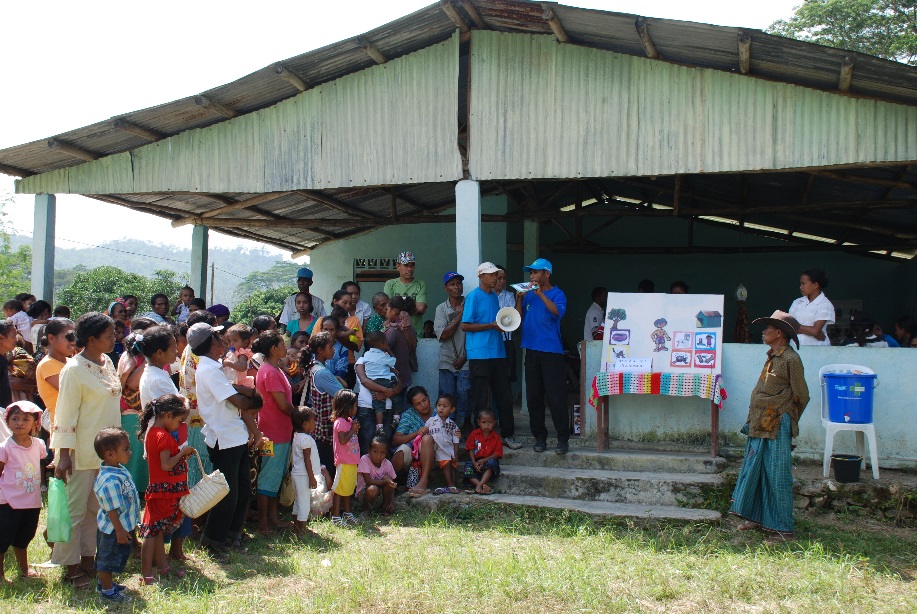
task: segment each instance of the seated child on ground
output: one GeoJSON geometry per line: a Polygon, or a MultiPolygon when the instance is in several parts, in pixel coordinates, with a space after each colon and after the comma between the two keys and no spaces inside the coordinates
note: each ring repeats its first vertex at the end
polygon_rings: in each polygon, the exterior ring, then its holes
{"type": "Polygon", "coordinates": [[[130,474],[124,466],[130,460],[131,452],[128,434],[123,429],[111,427],[100,431],[94,441],[95,452],[103,460],[92,488],[99,503],[97,518],[97,550],[95,564],[97,571],[97,588],[103,602],[128,602],[133,600],[122,593],[126,587],[113,581],[113,573],[123,572],[132,550],[131,535],[140,521],[140,502],[136,487],[130,474]]]}
{"type": "MultiPolygon", "coordinates": [[[[398,382],[394,368],[396,361],[395,357],[388,354],[388,349],[384,334],[380,332],[371,332],[366,335],[364,343],[367,350],[361,358],[357,359],[356,364],[363,364],[366,377],[374,383],[389,389],[394,388],[398,382]]],[[[386,405],[387,399],[373,400],[372,404],[376,420],[376,431],[381,433],[384,429],[386,405]]],[[[399,394],[389,398],[392,413],[399,417],[403,409],[403,403],[399,394]]]]}
{"type": "Polygon", "coordinates": [[[492,411],[486,409],[479,412],[478,419],[479,428],[472,431],[467,439],[466,448],[471,460],[465,462],[464,479],[472,485],[474,489],[467,489],[466,493],[491,494],[491,489],[488,483],[496,479],[500,474],[500,467],[499,460],[503,455],[503,448],[500,436],[494,432],[495,418],[492,411]]]}
{"type": "Polygon", "coordinates": [[[440,395],[437,400],[436,407],[437,415],[433,416],[427,420],[425,425],[433,439],[436,447],[435,454],[435,461],[442,471],[447,485],[447,488],[438,488],[434,490],[434,494],[459,493],[458,489],[455,485],[455,470],[457,466],[458,447],[460,439],[460,432],[457,426],[450,416],[455,410],[454,398],[450,395],[440,395]]]}
{"type": "Polygon", "coordinates": [[[361,502],[364,515],[368,514],[381,494],[382,498],[381,510],[388,516],[394,512],[394,497],[396,489],[396,473],[390,461],[386,458],[388,451],[388,442],[384,435],[376,435],[371,442],[369,453],[362,456],[357,468],[358,474],[356,493],[356,498],[361,502]]]}
{"type": "Polygon", "coordinates": [[[4,412],[5,421],[12,434],[0,447],[0,583],[6,583],[3,560],[10,546],[13,548],[20,575],[27,578],[38,577],[37,573],[28,566],[27,547],[36,534],[42,504],[41,491],[41,460],[47,457],[48,453],[43,440],[33,437],[42,416],[42,409],[28,401],[17,401],[9,405],[4,412]]]}
{"type": "Polygon", "coordinates": [[[291,419],[295,433],[292,442],[292,469],[291,474],[296,496],[293,509],[294,525],[297,532],[310,532],[307,527],[310,516],[319,516],[329,512],[332,502],[332,494],[329,490],[330,475],[320,461],[316,443],[312,435],[316,427],[316,414],[310,407],[300,406],[294,409],[291,419]]]}

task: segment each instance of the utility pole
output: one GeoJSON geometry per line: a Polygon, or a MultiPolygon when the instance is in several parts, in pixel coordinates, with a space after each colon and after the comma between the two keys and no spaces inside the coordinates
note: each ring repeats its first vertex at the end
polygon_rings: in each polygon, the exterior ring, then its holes
{"type": "Polygon", "coordinates": [[[210,304],[215,304],[214,292],[215,272],[215,263],[211,263],[211,272],[210,295],[210,304]]]}

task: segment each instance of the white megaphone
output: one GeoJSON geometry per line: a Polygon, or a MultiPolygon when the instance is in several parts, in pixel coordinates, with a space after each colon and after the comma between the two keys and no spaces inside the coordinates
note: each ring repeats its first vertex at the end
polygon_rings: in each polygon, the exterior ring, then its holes
{"type": "Polygon", "coordinates": [[[511,332],[516,330],[521,324],[521,317],[518,311],[513,307],[504,307],[499,310],[496,317],[496,323],[500,329],[506,332],[511,332]]]}

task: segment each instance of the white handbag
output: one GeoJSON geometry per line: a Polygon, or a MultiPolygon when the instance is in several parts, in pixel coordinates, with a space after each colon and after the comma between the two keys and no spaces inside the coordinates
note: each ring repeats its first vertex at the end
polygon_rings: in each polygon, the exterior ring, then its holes
{"type": "Polygon", "coordinates": [[[198,453],[194,454],[200,467],[202,478],[195,486],[191,488],[189,493],[180,499],[179,506],[182,513],[191,518],[198,518],[213,507],[229,493],[229,485],[224,475],[218,469],[208,475],[204,473],[203,465],[198,453]]]}

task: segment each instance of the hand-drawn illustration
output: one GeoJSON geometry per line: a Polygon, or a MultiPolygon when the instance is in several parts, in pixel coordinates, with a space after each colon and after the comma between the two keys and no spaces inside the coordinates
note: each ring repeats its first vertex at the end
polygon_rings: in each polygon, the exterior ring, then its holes
{"type": "Polygon", "coordinates": [[[654,352],[668,351],[669,348],[665,345],[666,341],[670,341],[671,338],[664,328],[668,323],[665,318],[659,318],[653,324],[656,328],[651,334],[650,336],[656,346],[654,352]]]}

